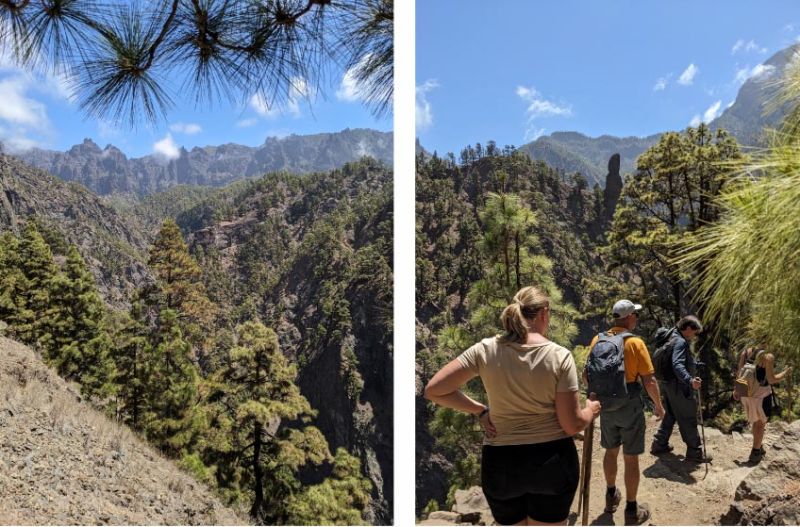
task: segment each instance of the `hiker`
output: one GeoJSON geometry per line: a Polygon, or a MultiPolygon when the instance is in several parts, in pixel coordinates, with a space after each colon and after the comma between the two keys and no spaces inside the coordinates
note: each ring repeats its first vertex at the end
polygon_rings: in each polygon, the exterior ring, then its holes
{"type": "Polygon", "coordinates": [[[698,406],[693,392],[701,388],[701,379],[696,376],[696,363],[689,346],[704,329],[698,317],[689,315],[680,319],[674,328],[660,328],[656,333],[656,350],[653,355],[653,361],[666,412],[665,416],[655,436],[650,449],[650,454],[657,455],[671,452],[674,448],[668,444],[676,421],[682,439],[686,445],[685,461],[707,463],[711,461],[711,456],[703,455],[703,449],[697,426],[697,416],[698,406]]]}
{"type": "Polygon", "coordinates": [[[639,457],[645,450],[645,420],[641,392],[642,384],[655,405],[654,413],[659,420],[665,415],[649,352],[643,340],[631,333],[637,325],[638,312],[643,307],[628,300],[620,300],[614,304],[612,311],[614,321],[611,329],[594,337],[583,376],[591,391],[597,393],[603,406],[600,415],[601,445],[606,451],[602,462],[607,486],[605,512],[614,514],[621,500],[621,493],[616,486],[617,462],[620,446],[622,446],[625,469],[626,506],[624,515],[626,525],[637,525],[649,520],[651,513],[646,503],[637,503],[639,479],[639,457]],[[602,358],[610,355],[615,361],[620,353],[624,362],[624,374],[604,368],[602,358]],[[601,396],[609,382],[614,386],[617,397],[601,396]]]}
{"type": "Polygon", "coordinates": [[[437,404],[472,414],[478,417],[484,429],[481,468],[481,484],[495,520],[500,524],[512,525],[566,524],[579,479],[579,462],[573,436],[586,428],[600,410],[600,402],[588,401],[581,409],[576,365],[570,351],[546,338],[550,317],[549,298],[535,286],[521,288],[501,314],[501,322],[506,334],[485,339],[469,348],[437,372],[425,388],[425,397],[437,404]],[[475,376],[481,377],[490,405],[484,406],[458,389],[475,376]]]}
{"type": "Polygon", "coordinates": [[[781,381],[792,370],[791,366],[787,367],[784,371],[778,374],[774,373],[774,355],[762,349],[758,350],[751,347],[743,351],[739,357],[736,378],[739,379],[746,364],[751,364],[755,366],[755,380],[757,385],[750,396],[737,397],[736,390],[733,398],[740,398],[745,410],[748,421],[752,426],[753,434],[753,444],[749,459],[750,463],[759,463],[765,454],[765,450],[762,443],[767,423],[772,414],[774,394],[772,385],[781,381]]]}

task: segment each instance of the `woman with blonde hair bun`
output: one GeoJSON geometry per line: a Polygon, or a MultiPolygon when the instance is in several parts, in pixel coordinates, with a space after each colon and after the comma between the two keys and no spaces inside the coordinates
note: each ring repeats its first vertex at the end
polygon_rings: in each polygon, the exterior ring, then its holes
{"type": "Polygon", "coordinates": [[[585,407],[580,406],[578,380],[574,358],[569,350],[547,339],[550,316],[550,299],[537,287],[529,286],[520,289],[500,317],[505,334],[485,339],[469,348],[437,372],[425,388],[425,397],[437,404],[476,415],[484,429],[481,469],[482,487],[496,522],[503,525],[565,525],[578,483],[579,464],[573,436],[587,427],[593,417],[599,414],[600,402],[587,400],[585,407]],[[487,394],[488,406],[481,404],[460,391],[460,387],[475,376],[480,376],[487,394]]]}

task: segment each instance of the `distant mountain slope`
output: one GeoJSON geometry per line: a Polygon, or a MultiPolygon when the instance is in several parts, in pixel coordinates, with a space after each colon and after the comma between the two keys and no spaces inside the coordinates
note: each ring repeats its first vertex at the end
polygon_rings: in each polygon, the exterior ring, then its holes
{"type": "Polygon", "coordinates": [[[773,98],[779,87],[777,83],[783,76],[786,67],[800,50],[800,44],[795,44],[776,53],[763,63],[762,74],[752,76],[742,85],[732,106],[726,109],[721,116],[710,123],[712,129],[723,128],[732,133],[742,145],[758,146],[764,144],[763,127],[775,128],[779,127],[788,110],[787,106],[782,106],[771,108],[767,103],[773,98]]]}
{"type": "Polygon", "coordinates": [[[77,391],[41,362],[30,348],[0,336],[0,524],[38,525],[243,525],[248,523],[247,517],[225,507],[210,491],[138,439],[129,429],[110,420],[81,401],[77,391]]]}
{"type": "Polygon", "coordinates": [[[323,432],[332,449],[343,446],[361,459],[363,472],[374,483],[369,521],[379,524],[391,523],[393,496],[392,387],[393,372],[392,329],[392,170],[374,160],[364,159],[333,171],[302,176],[277,173],[217,190],[204,201],[176,217],[194,253],[204,255],[203,266],[218,277],[208,285],[213,299],[225,313],[235,312],[250,304],[260,319],[278,332],[282,351],[299,365],[298,383],[303,394],[319,412],[314,422],[323,432]]]}
{"type": "Polygon", "coordinates": [[[231,143],[218,146],[195,147],[190,151],[181,148],[179,158],[167,161],[156,155],[128,159],[117,147],[109,145],[102,149],[89,138],[65,152],[35,149],[18,154],[19,158],[31,165],[41,168],[66,181],[77,181],[100,195],[118,194],[133,194],[142,196],[183,184],[219,187],[241,179],[257,176],[267,172],[284,170],[297,173],[331,170],[366,156],[373,157],[391,166],[393,159],[393,133],[366,129],[346,129],[340,132],[309,135],[293,135],[283,138],[270,137],[259,147],[250,147],[231,143]]]}
{"type": "Polygon", "coordinates": [[[556,132],[548,136],[543,136],[519,148],[526,152],[534,159],[545,161],[548,165],[563,170],[569,174],[578,172],[585,176],[592,187],[596,182],[602,187],[605,183],[608,163],[611,156],[616,153],[620,153],[621,171],[623,175],[634,171],[637,157],[658,141],[660,133],[645,138],[631,137],[620,138],[608,135],[592,138],[577,132],[556,132]]]}
{"type": "Polygon", "coordinates": [[[89,191],[78,184],[64,182],[41,170],[33,168],[12,157],[0,154],[0,231],[8,229],[17,231],[28,218],[34,217],[64,242],[75,244],[87,262],[106,301],[117,306],[125,304],[128,293],[146,280],[147,272],[145,266],[147,248],[149,244],[147,237],[126,218],[89,191]]]}

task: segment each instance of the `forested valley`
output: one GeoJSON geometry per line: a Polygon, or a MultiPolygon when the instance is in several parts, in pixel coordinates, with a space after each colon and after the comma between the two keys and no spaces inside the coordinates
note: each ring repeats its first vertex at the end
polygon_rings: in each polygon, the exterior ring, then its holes
{"type": "Polygon", "coordinates": [[[129,195],[101,198],[75,183],[66,183],[4,154],[0,159],[0,319],[4,336],[29,345],[66,380],[77,382],[84,399],[131,429],[258,524],[361,524],[390,522],[392,497],[392,171],[368,157],[331,171],[297,175],[279,171],[218,189],[184,186],[141,198],[129,195]]]}

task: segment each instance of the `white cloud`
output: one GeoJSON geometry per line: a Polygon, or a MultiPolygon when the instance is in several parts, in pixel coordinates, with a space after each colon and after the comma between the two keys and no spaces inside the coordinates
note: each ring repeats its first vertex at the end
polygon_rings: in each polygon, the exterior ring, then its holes
{"type": "Polygon", "coordinates": [[[525,140],[533,140],[543,134],[545,129],[536,126],[535,120],[544,117],[551,117],[555,116],[568,117],[572,116],[572,109],[570,105],[566,104],[560,104],[546,99],[533,87],[518,86],[516,89],[516,95],[528,105],[526,109],[527,121],[527,128],[525,134],[525,140]]]}
{"type": "Polygon", "coordinates": [[[358,85],[354,77],[354,69],[350,69],[345,72],[339,88],[336,92],[336,97],[340,100],[351,102],[358,102],[362,97],[358,85]]]}
{"type": "Polygon", "coordinates": [[[760,46],[752,39],[746,42],[742,39],[738,39],[732,48],[731,54],[735,54],[740,51],[747,53],[753,51],[755,51],[761,54],[766,54],[768,50],[764,47],[760,46]]]}
{"type": "Polygon", "coordinates": [[[783,31],[788,32],[794,32],[795,26],[792,24],[788,24],[784,26],[783,31]]]}
{"type": "Polygon", "coordinates": [[[266,99],[262,93],[256,93],[250,98],[249,105],[253,109],[262,117],[271,118],[276,117],[280,112],[272,106],[266,99]]]}
{"type": "Polygon", "coordinates": [[[527,112],[529,119],[548,116],[572,116],[572,111],[571,106],[567,105],[560,105],[551,101],[544,99],[538,91],[534,87],[528,88],[529,87],[518,86],[515,93],[524,101],[528,104],[527,112]]]}
{"type": "Polygon", "coordinates": [[[185,134],[190,135],[196,134],[202,131],[202,129],[200,125],[193,123],[188,123],[179,122],[172,124],[169,128],[172,132],[185,134]]]}
{"type": "Polygon", "coordinates": [[[30,97],[29,93],[35,90],[36,83],[33,77],[29,75],[18,73],[0,79],[0,141],[11,151],[19,151],[28,149],[34,146],[42,146],[42,142],[30,136],[49,135],[53,132],[45,104],[30,97]]]}
{"type": "Polygon", "coordinates": [[[735,83],[742,84],[751,78],[757,79],[766,78],[772,75],[775,69],[772,65],[759,64],[751,69],[747,66],[736,70],[734,81],[735,83]]]}
{"type": "Polygon", "coordinates": [[[364,100],[366,94],[358,83],[355,78],[355,73],[359,68],[363,68],[367,61],[371,58],[371,54],[367,54],[359,60],[359,62],[351,68],[347,70],[343,76],[339,89],[336,92],[336,97],[340,100],[350,102],[356,102],[364,100]]]}
{"type": "Polygon", "coordinates": [[[168,133],[164,139],[153,144],[153,149],[155,153],[169,160],[176,159],[180,156],[180,151],[178,146],[174,141],[170,133],[168,133]]]}
{"type": "Polygon", "coordinates": [[[760,64],[755,66],[751,72],[751,77],[770,76],[775,69],[775,67],[771,65],[760,64]]]}
{"type": "Polygon", "coordinates": [[[732,107],[735,102],[735,100],[731,100],[726,106],[726,109],[732,107]]]}
{"type": "Polygon", "coordinates": [[[251,127],[257,124],[257,119],[253,118],[245,118],[247,119],[242,119],[236,122],[235,126],[239,128],[244,128],[251,127]]]}
{"type": "Polygon", "coordinates": [[[288,113],[294,117],[299,117],[301,114],[299,104],[299,99],[305,99],[313,101],[316,95],[315,91],[310,87],[305,79],[298,77],[293,77],[290,81],[289,91],[287,95],[287,99],[283,107],[278,107],[273,101],[269,101],[265,98],[263,93],[257,93],[252,96],[249,101],[249,106],[257,112],[261,117],[268,118],[274,118],[282,114],[288,113]]]}
{"type": "Polygon", "coordinates": [[[428,79],[421,86],[416,86],[415,95],[415,119],[417,132],[427,129],[433,124],[433,116],[431,104],[427,99],[427,93],[434,89],[439,87],[438,82],[434,79],[428,79]]]}
{"type": "Polygon", "coordinates": [[[653,91],[661,91],[665,89],[672,75],[672,73],[671,73],[667,75],[659,78],[653,88],[653,91]]]}
{"type": "Polygon", "coordinates": [[[703,122],[708,123],[712,121],[720,115],[722,114],[720,110],[722,102],[721,100],[717,100],[716,102],[709,107],[706,111],[703,116],[703,122]]]}
{"type": "Polygon", "coordinates": [[[699,71],[699,68],[692,63],[682,72],[677,82],[682,85],[687,86],[692,85],[694,78],[699,71]]]}
{"type": "Polygon", "coordinates": [[[16,77],[6,78],[0,81],[0,119],[13,124],[38,130],[43,130],[49,127],[45,104],[28,97],[25,92],[31,88],[30,82],[23,76],[16,77]]]}
{"type": "Polygon", "coordinates": [[[722,104],[722,100],[717,100],[704,112],[702,116],[699,114],[695,114],[690,121],[689,126],[693,127],[697,127],[702,123],[709,123],[721,115],[722,112],[720,111],[722,104]]]}

